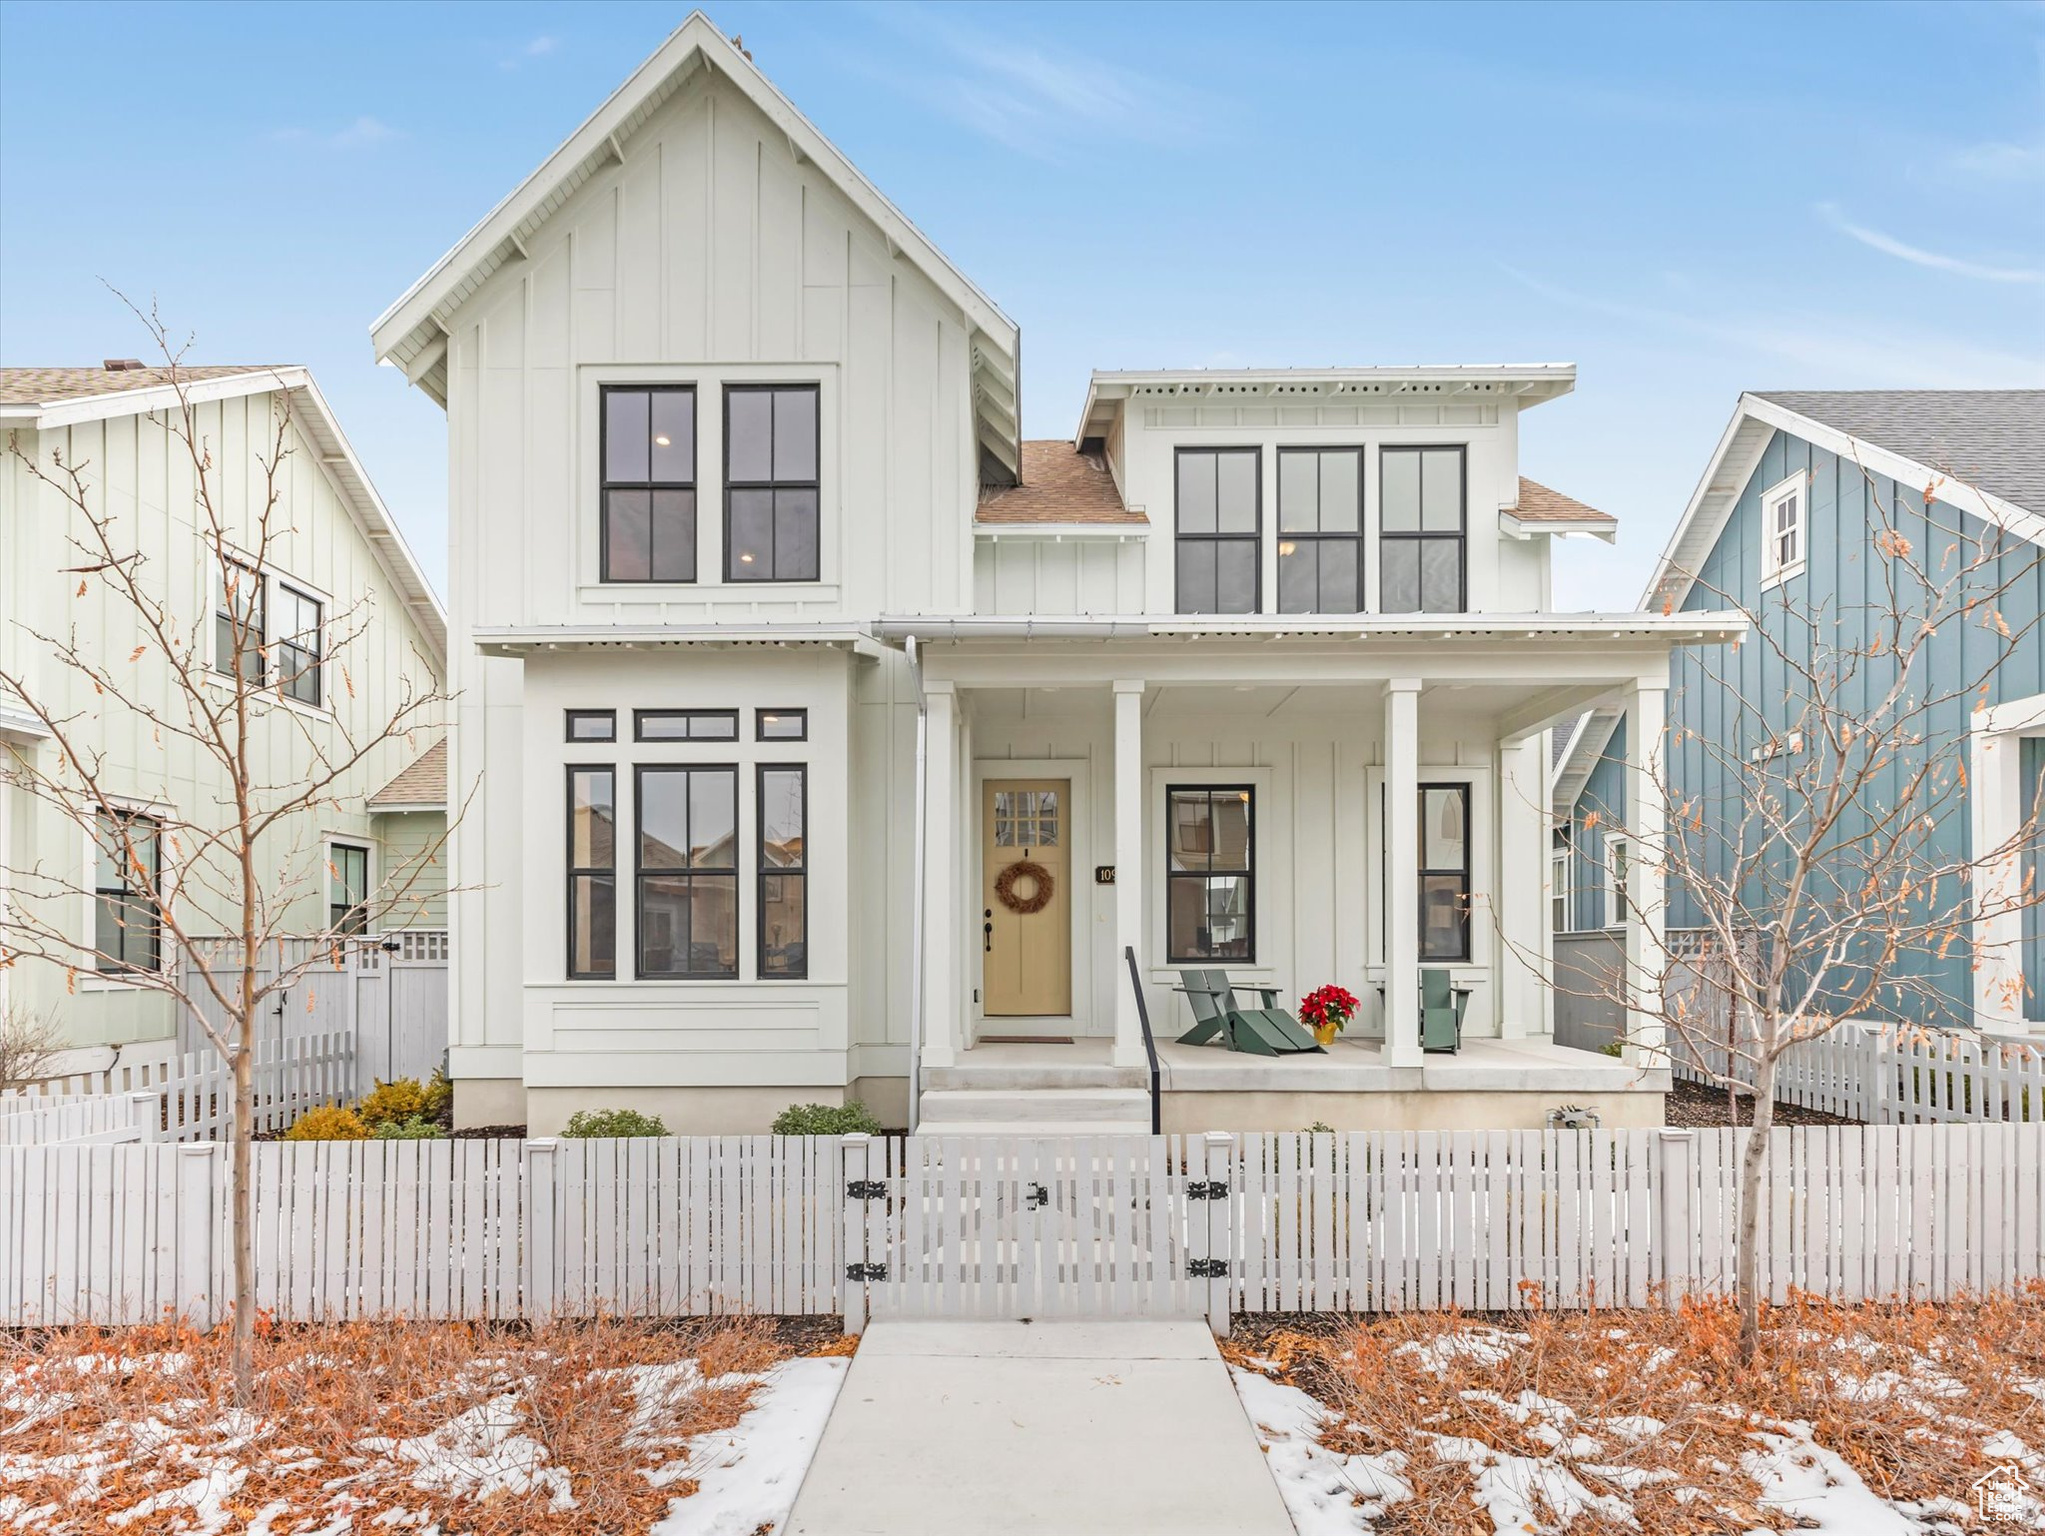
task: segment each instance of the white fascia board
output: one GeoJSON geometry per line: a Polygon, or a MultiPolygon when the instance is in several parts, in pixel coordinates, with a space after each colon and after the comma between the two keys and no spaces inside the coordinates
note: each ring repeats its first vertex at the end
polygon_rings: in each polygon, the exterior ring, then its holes
{"type": "Polygon", "coordinates": [[[1623,711],[1607,709],[1589,711],[1581,717],[1563,756],[1558,762],[1551,794],[1551,809],[1557,816],[1568,817],[1591,772],[1606,753],[1623,711]]]}
{"type": "Polygon", "coordinates": [[[1148,523],[1090,524],[990,524],[975,522],[972,533],[976,539],[991,541],[1096,542],[1122,542],[1139,541],[1147,537],[1151,530],[1148,523]]]}
{"type": "MultiPolygon", "coordinates": [[[[180,409],[179,386],[164,384],[142,389],[106,392],[36,405],[7,407],[0,418],[44,430],[156,412],[180,409]]],[[[185,381],[182,386],[184,400],[198,405],[279,390],[294,390],[310,385],[310,374],[303,366],[254,369],[233,375],[185,381]]]]}
{"type": "Polygon", "coordinates": [[[1226,639],[1297,640],[1387,637],[1577,639],[1595,642],[1630,636],[1655,638],[1678,644],[1730,640],[1745,635],[1750,625],[1743,614],[1711,612],[1643,613],[1541,613],[1523,614],[1444,614],[1364,615],[1342,618],[1309,615],[1173,616],[1145,615],[1097,616],[921,616],[883,615],[873,624],[874,637],[896,643],[913,634],[920,642],[967,641],[978,639],[1226,639]]]}
{"type": "Polygon", "coordinates": [[[475,629],[470,638],[475,649],[484,655],[527,656],[537,652],[602,648],[645,649],[696,645],[761,647],[796,646],[855,647],[874,638],[866,627],[850,624],[793,622],[778,624],[713,623],[634,626],[604,625],[514,626],[475,629]]]}
{"type": "Polygon", "coordinates": [[[1544,520],[1523,520],[1508,511],[1501,510],[1499,517],[1500,530],[1508,536],[1522,540],[1544,535],[1562,536],[1587,535],[1611,543],[1615,542],[1616,524],[1608,519],[1544,520]]]}

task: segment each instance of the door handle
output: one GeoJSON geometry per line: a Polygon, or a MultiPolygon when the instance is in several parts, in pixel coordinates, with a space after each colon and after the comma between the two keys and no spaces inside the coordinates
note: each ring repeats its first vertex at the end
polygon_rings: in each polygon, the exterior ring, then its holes
{"type": "Polygon", "coordinates": [[[985,908],[983,912],[983,952],[991,954],[991,939],[992,935],[991,908],[985,908]]]}

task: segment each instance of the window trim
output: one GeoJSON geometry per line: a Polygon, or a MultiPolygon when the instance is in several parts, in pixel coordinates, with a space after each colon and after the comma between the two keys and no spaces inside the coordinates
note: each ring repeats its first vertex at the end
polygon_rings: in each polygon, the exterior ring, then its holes
{"type": "MultiPolygon", "coordinates": [[[[1458,549],[1458,579],[1457,606],[1448,612],[1465,613],[1469,611],[1468,591],[1469,571],[1469,443],[1418,442],[1379,445],[1378,538],[1384,540],[1456,542],[1458,549]],[[1388,456],[1395,453],[1422,453],[1451,449],[1458,454],[1461,461],[1460,527],[1455,534],[1423,530],[1391,530],[1386,525],[1384,467],[1388,456]]],[[[1388,563],[1381,550],[1379,563],[1380,586],[1377,610],[1382,613],[1430,612],[1439,610],[1393,610],[1386,606],[1383,585],[1388,574],[1388,563]]]]}
{"type": "Polygon", "coordinates": [[[739,837],[743,830],[743,806],[740,794],[740,763],[657,762],[632,764],[634,810],[632,858],[633,900],[633,979],[666,983],[725,982],[741,979],[740,959],[744,922],[742,904],[743,872],[739,837]],[[647,973],[644,968],[644,925],[643,888],[648,875],[642,863],[643,837],[643,780],[648,773],[689,774],[723,772],[731,775],[733,791],[733,863],[728,869],[662,868],[653,871],[653,878],[702,874],[731,878],[734,922],[739,928],[735,935],[732,967],[729,971],[647,973]]]}
{"type": "Polygon", "coordinates": [[[598,581],[604,585],[698,585],[701,577],[700,524],[701,437],[699,388],[694,381],[633,382],[621,380],[600,384],[597,440],[598,506],[598,581]],[[651,444],[649,443],[648,481],[612,481],[608,476],[607,432],[610,397],[613,393],[687,393],[690,397],[689,421],[692,438],[692,460],[697,476],[689,481],[664,481],[651,479],[651,444]],[[617,578],[610,573],[608,528],[609,494],[613,490],[645,490],[649,493],[648,576],[641,578],[617,578]],[[686,578],[656,577],[653,573],[651,494],[655,492],[687,490],[693,495],[691,569],[693,574],[686,578]]]}
{"type": "Polygon", "coordinates": [[[755,708],[754,713],[756,742],[804,742],[808,740],[807,725],[808,707],[778,709],[774,708],[755,708]],[[765,722],[769,719],[778,720],[794,719],[800,724],[797,734],[790,736],[770,736],[765,733],[765,722]]]}
{"type": "Polygon", "coordinates": [[[1807,567],[1809,545],[1810,479],[1808,470],[1798,469],[1761,494],[1759,539],[1761,560],[1760,590],[1766,592],[1804,573],[1807,567]],[[1779,536],[1776,524],[1777,509],[1794,496],[1798,511],[1793,526],[1798,556],[1792,561],[1779,564],[1779,536]]]}
{"type": "Polygon", "coordinates": [[[1608,835],[1603,842],[1601,875],[1602,927],[1606,929],[1624,929],[1628,920],[1625,897],[1630,893],[1631,863],[1631,838],[1624,835],[1608,835]],[[1623,887],[1619,876],[1618,857],[1622,852],[1626,859],[1626,874],[1623,887]]]}
{"type": "MultiPolygon", "coordinates": [[[[1264,449],[1262,444],[1175,444],[1172,462],[1174,614],[1200,616],[1230,616],[1187,609],[1180,584],[1179,548],[1186,542],[1248,542],[1253,548],[1253,604],[1247,613],[1263,614],[1264,449]],[[1254,527],[1250,533],[1185,533],[1182,529],[1179,503],[1180,463],[1188,453],[1219,455],[1231,453],[1247,453],[1252,456],[1255,497],[1254,527]]],[[[1217,494],[1216,523],[1218,530],[1220,518],[1217,494]]]]}
{"type": "Polygon", "coordinates": [[[808,878],[809,824],[808,766],[806,762],[762,762],[755,764],[755,949],[755,979],[765,982],[802,981],[808,980],[808,878]],[[803,850],[802,862],[796,866],[775,866],[770,869],[765,857],[764,779],[769,772],[794,772],[800,776],[803,850]],[[766,960],[767,948],[765,884],[768,878],[795,874],[802,878],[802,925],[803,963],[799,971],[768,972],[766,960]]]}
{"type": "MultiPolygon", "coordinates": [[[[1368,538],[1365,513],[1368,448],[1361,444],[1284,444],[1276,446],[1274,464],[1276,470],[1274,532],[1275,560],[1283,561],[1286,541],[1354,542],[1356,555],[1356,607],[1346,613],[1362,614],[1368,611],[1366,542],[1368,538]],[[1355,533],[1328,532],[1288,533],[1284,526],[1284,458],[1289,454],[1310,454],[1316,458],[1331,453],[1352,453],[1357,461],[1357,519],[1355,533]]],[[[1321,608],[1318,565],[1315,597],[1317,606],[1304,610],[1288,610],[1283,607],[1283,576],[1274,564],[1274,613],[1334,614],[1338,611],[1321,608]]],[[[1317,497],[1320,489],[1317,462],[1317,497]]]]}
{"type": "Polygon", "coordinates": [[[564,741],[571,744],[585,745],[615,743],[617,739],[616,722],[616,711],[612,709],[569,709],[564,711],[564,741]],[[602,720],[609,725],[609,733],[600,737],[576,736],[575,729],[577,723],[585,720],[602,720]]]}
{"type": "Polygon", "coordinates": [[[1246,781],[1212,782],[1167,782],[1164,788],[1162,856],[1165,866],[1163,895],[1165,964],[1169,967],[1199,965],[1253,967],[1258,964],[1259,923],[1257,910],[1258,836],[1257,784],[1246,781]],[[1216,872],[1211,869],[1206,874],[1171,870],[1172,807],[1174,794],[1204,793],[1211,799],[1216,793],[1242,793],[1247,809],[1247,855],[1244,871],[1225,870],[1218,872],[1247,880],[1244,905],[1248,926],[1247,954],[1241,957],[1189,956],[1174,953],[1171,944],[1171,893],[1173,880],[1210,882],[1216,872]]]}
{"type": "Polygon", "coordinates": [[[722,388],[721,452],[723,581],[727,584],[755,585],[780,582],[804,585],[822,582],[824,561],[822,472],[824,465],[822,389],[818,380],[785,381],[724,381],[722,388]],[[730,431],[731,421],[730,399],[734,394],[798,392],[810,394],[815,410],[816,476],[810,480],[735,480],[731,473],[730,431]],[[816,575],[804,577],[782,576],[777,570],[757,577],[738,574],[732,530],[731,496],[734,490],[770,490],[810,490],[816,500],[816,575]]]}
{"type": "Polygon", "coordinates": [[[1474,963],[1474,894],[1475,809],[1473,787],[1467,779],[1422,781],[1417,785],[1416,824],[1416,883],[1417,931],[1415,937],[1421,965],[1464,965],[1474,963]],[[1460,876],[1462,891],[1461,952],[1453,956],[1430,956],[1425,953],[1426,914],[1425,891],[1429,877],[1460,876]],[[1461,866],[1430,866],[1425,862],[1427,840],[1425,822],[1426,799],[1430,791],[1453,791],[1461,799],[1464,830],[1461,866]]]}
{"type": "Polygon", "coordinates": [[[616,951],[618,939],[618,828],[617,819],[618,764],[610,763],[566,763],[564,788],[565,870],[565,938],[564,975],[568,981],[587,980],[613,982],[619,980],[616,951]],[[614,821],[611,866],[577,866],[574,853],[575,828],[574,821],[576,776],[582,773],[609,773],[614,821]],[[614,890],[610,971],[583,971],[576,969],[576,910],[575,891],[577,879],[609,876],[614,890]]]}
{"type": "Polygon", "coordinates": [[[722,746],[739,740],[739,711],[735,708],[654,707],[633,709],[633,742],[662,746],[670,746],[709,743],[722,746]],[[681,718],[693,725],[698,719],[718,719],[730,722],[729,735],[699,736],[692,734],[681,736],[648,736],[645,731],[647,721],[654,718],[681,718]]]}
{"type": "MultiPolygon", "coordinates": [[[[165,971],[167,955],[164,940],[164,914],[168,899],[164,865],[163,818],[157,808],[102,801],[95,808],[95,825],[87,834],[91,898],[87,906],[89,944],[95,958],[91,974],[99,981],[113,983],[128,975],[160,975],[165,971]],[[146,892],[154,919],[151,943],[153,965],[109,964],[98,942],[98,923],[102,902],[110,895],[124,902],[134,894],[126,883],[130,875],[124,863],[122,887],[118,891],[98,884],[98,862],[102,849],[96,823],[100,816],[127,823],[148,822],[155,851],[155,890],[146,892]]],[[[133,844],[132,836],[124,836],[123,844],[133,844]]]]}

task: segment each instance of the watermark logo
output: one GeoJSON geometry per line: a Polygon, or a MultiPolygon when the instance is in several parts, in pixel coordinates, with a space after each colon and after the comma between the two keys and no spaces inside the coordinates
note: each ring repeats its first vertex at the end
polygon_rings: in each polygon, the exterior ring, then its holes
{"type": "Polygon", "coordinates": [[[2015,1463],[2005,1463],[1995,1467],[1972,1483],[1972,1492],[1979,1516],[1984,1520],[2019,1520],[2027,1514],[2032,1502],[2021,1470],[2015,1463]]]}

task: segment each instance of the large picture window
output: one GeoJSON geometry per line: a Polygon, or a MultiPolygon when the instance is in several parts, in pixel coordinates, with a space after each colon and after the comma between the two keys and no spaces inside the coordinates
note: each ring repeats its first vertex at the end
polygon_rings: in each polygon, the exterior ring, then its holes
{"type": "Polygon", "coordinates": [[[758,914],[759,976],[763,979],[793,979],[807,976],[806,935],[806,769],[800,765],[761,765],[758,771],[758,914]]]}
{"type": "Polygon", "coordinates": [[[737,770],[733,767],[640,766],[636,769],[638,850],[637,877],[638,975],[644,978],[725,978],[737,976],[738,912],[737,859],[737,770]]]}
{"type": "Polygon", "coordinates": [[[1381,451],[1381,609],[1388,613],[1425,612],[1441,614],[1466,610],[1465,449],[1458,447],[1387,447],[1381,451]]]}
{"type": "Polygon", "coordinates": [[[139,812],[102,808],[96,817],[94,890],[96,967],[100,972],[155,971],[161,969],[161,908],[160,824],[153,818],[139,812]]]}
{"type": "Polygon", "coordinates": [[[813,581],[819,579],[819,393],[816,385],[784,386],[731,385],[725,389],[726,577],[729,581],[813,581]]]}
{"type": "Polygon", "coordinates": [[[606,387],[601,393],[602,498],[600,540],[600,579],[605,582],[693,582],[696,578],[696,491],[695,390],[689,386],[639,387],[606,387]]]}
{"type": "Polygon", "coordinates": [[[1281,449],[1278,456],[1278,608],[1280,612],[1348,614],[1363,610],[1362,450],[1281,449]]]}
{"type": "Polygon", "coordinates": [[[1419,956],[1422,961],[1468,961],[1470,957],[1470,885],[1471,881],[1469,791],[1468,784],[1421,784],[1418,791],[1419,835],[1419,956]]]}
{"type": "Polygon", "coordinates": [[[616,770],[608,766],[572,766],[568,770],[568,974],[571,979],[612,978],[616,973],[616,770]]]}
{"type": "Polygon", "coordinates": [[[329,848],[329,929],[335,934],[363,934],[368,929],[368,851],[366,847],[334,842],[329,848]]]}
{"type": "Polygon", "coordinates": [[[1176,606],[1179,613],[1254,613],[1260,610],[1259,538],[1261,526],[1260,453],[1255,449],[1181,449],[1176,457],[1176,606]]]}
{"type": "Polygon", "coordinates": [[[1196,964],[1217,961],[1251,962],[1255,959],[1253,788],[1242,785],[1167,788],[1167,964],[1196,964]]]}

